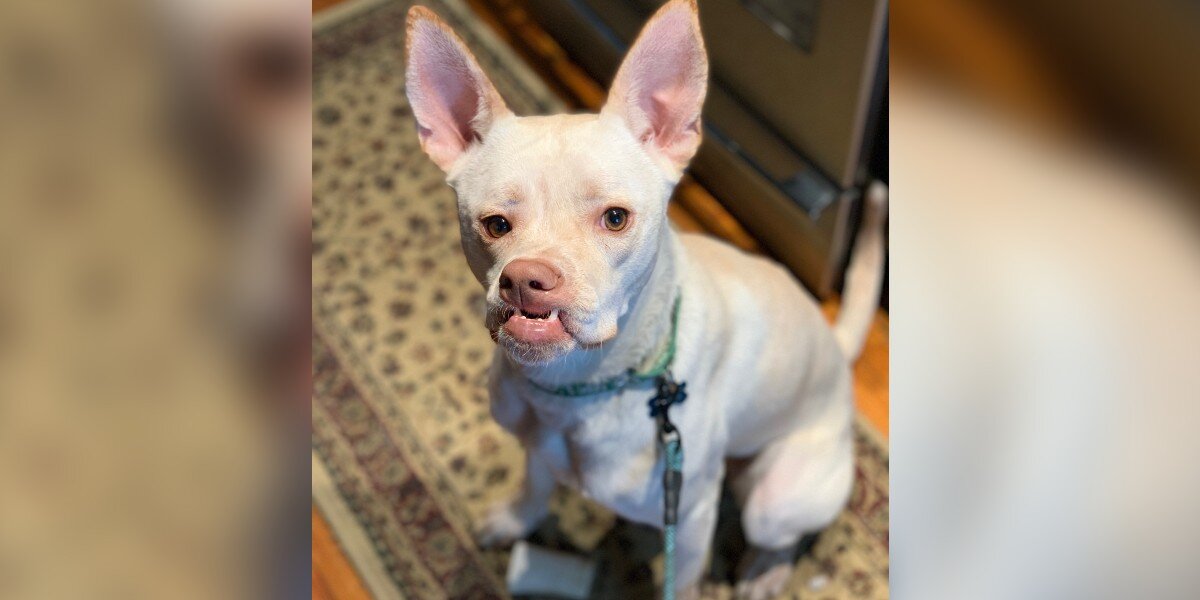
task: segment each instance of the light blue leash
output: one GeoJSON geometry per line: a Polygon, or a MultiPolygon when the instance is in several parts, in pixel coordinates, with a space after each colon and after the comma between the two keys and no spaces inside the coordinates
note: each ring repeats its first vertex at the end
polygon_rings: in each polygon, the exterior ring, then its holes
{"type": "Polygon", "coordinates": [[[683,448],[680,433],[669,419],[668,410],[671,405],[682,402],[686,399],[685,383],[676,383],[669,371],[658,379],[658,392],[650,401],[650,415],[655,418],[658,426],[658,439],[666,457],[663,474],[664,518],[664,579],[662,596],[663,600],[675,600],[675,574],[676,534],[679,498],[682,485],[683,448]]]}
{"type": "Polygon", "coordinates": [[[664,476],[664,580],[662,596],[664,600],[675,600],[675,582],[676,514],[678,499],[678,487],[682,479],[682,466],[683,454],[681,442],[676,432],[675,438],[665,446],[666,464],[664,476]],[[673,478],[677,487],[673,495],[668,492],[671,484],[667,482],[673,478]]]}

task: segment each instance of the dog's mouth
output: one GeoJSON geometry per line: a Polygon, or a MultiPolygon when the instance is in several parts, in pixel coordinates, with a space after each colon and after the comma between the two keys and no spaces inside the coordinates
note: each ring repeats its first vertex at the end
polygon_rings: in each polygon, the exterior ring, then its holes
{"type": "Polygon", "coordinates": [[[570,340],[571,336],[564,326],[560,316],[560,310],[556,308],[540,313],[523,310],[512,307],[506,307],[501,326],[502,332],[516,341],[530,345],[559,344],[570,340]]]}

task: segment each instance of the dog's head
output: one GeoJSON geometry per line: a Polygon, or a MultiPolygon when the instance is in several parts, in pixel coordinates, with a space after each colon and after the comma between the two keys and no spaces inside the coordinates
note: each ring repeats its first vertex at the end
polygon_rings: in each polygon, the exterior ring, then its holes
{"type": "Polygon", "coordinates": [[[529,364],[546,362],[580,347],[595,347],[618,335],[618,321],[650,276],[666,227],[666,206],[671,191],[701,141],[700,113],[706,89],[707,63],[694,0],[672,0],[651,18],[622,63],[601,113],[517,118],[508,108],[463,42],[429,10],[415,6],[409,13],[407,31],[407,93],[417,124],[422,149],[443,169],[458,198],[462,243],[469,265],[487,291],[489,330],[516,360],[529,364]]]}

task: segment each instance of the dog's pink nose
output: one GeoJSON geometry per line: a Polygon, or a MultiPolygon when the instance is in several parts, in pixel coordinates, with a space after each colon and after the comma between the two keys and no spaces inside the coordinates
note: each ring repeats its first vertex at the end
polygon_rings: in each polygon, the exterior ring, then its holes
{"type": "Polygon", "coordinates": [[[540,311],[552,309],[561,298],[561,274],[546,262],[532,259],[518,259],[510,262],[502,271],[499,282],[501,298],[511,305],[529,311],[540,311]]]}

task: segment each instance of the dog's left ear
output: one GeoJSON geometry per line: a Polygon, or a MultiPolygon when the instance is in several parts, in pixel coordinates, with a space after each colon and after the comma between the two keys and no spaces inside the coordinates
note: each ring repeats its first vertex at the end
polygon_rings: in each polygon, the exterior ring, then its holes
{"type": "Polygon", "coordinates": [[[706,91],[708,63],[699,25],[696,0],[672,0],[659,9],[642,30],[620,67],[602,112],[619,116],[653,156],[662,160],[675,176],[681,173],[697,150],[701,140],[701,111],[706,91]]]}
{"type": "Polygon", "coordinates": [[[421,146],[437,165],[448,172],[462,154],[482,140],[497,119],[513,115],[460,38],[429,9],[414,5],[407,14],[406,65],[406,92],[417,123],[421,146]]]}

